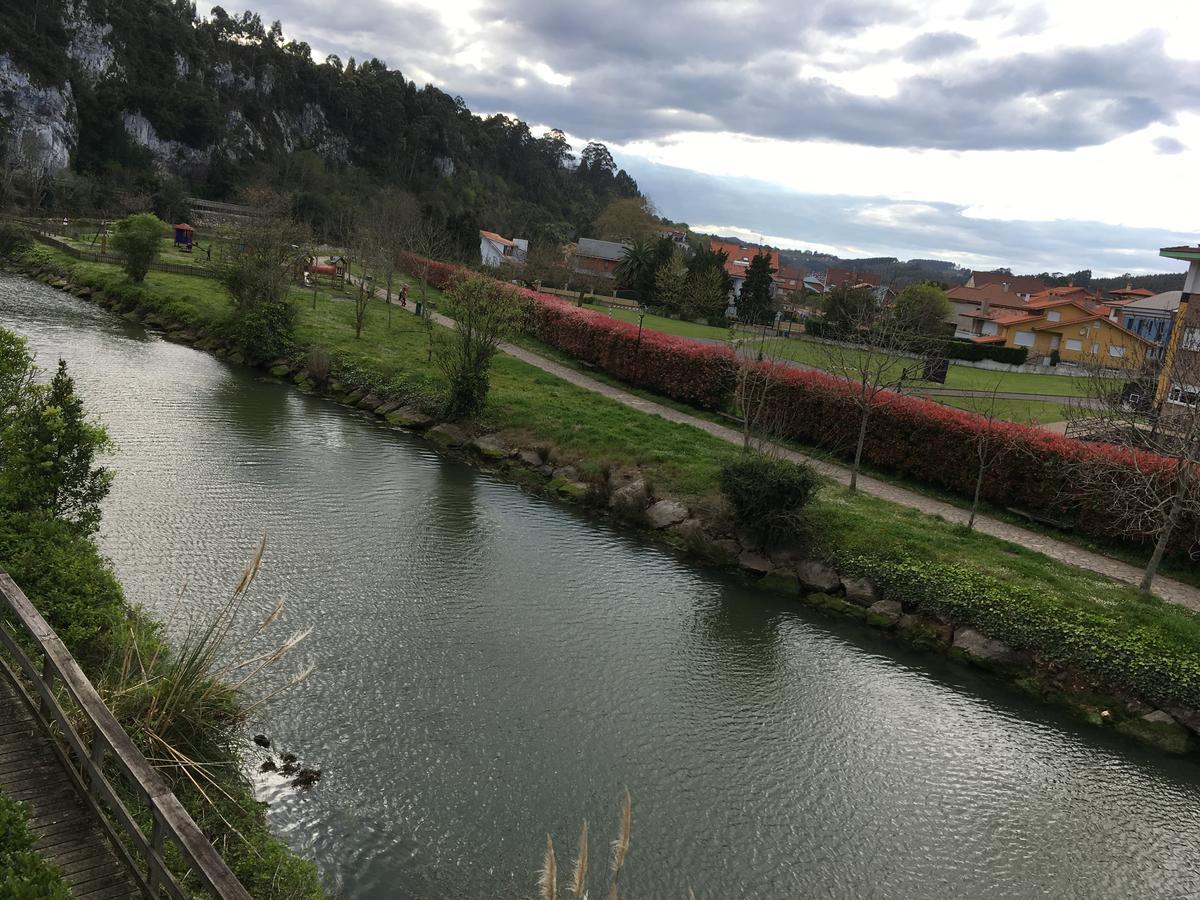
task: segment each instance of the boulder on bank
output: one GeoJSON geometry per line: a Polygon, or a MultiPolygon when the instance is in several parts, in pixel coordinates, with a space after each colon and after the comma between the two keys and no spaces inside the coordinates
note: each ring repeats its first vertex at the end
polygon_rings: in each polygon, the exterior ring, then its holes
{"type": "Polygon", "coordinates": [[[802,589],[806,591],[827,594],[836,593],[841,587],[842,582],[837,572],[829,566],[818,560],[803,560],[796,564],[794,568],[802,589]]]}
{"type": "Polygon", "coordinates": [[[1162,710],[1155,710],[1140,717],[1125,719],[1117,723],[1116,730],[1170,753],[1182,754],[1191,751],[1197,743],[1191,732],[1168,713],[1162,710]]]}
{"type": "Polygon", "coordinates": [[[989,638],[970,626],[955,629],[952,645],[954,649],[971,661],[986,666],[1019,666],[1028,661],[1026,656],[1001,641],[989,638]]]}
{"type": "Polygon", "coordinates": [[[890,629],[897,625],[903,613],[902,605],[897,601],[891,600],[879,600],[867,608],[866,621],[873,626],[890,629]]]}
{"type": "Polygon", "coordinates": [[[609,496],[608,505],[614,511],[626,514],[634,514],[642,511],[646,506],[649,500],[649,490],[645,481],[641,477],[628,481],[612,490],[609,496]]]}
{"type": "Polygon", "coordinates": [[[869,608],[881,599],[874,585],[869,579],[856,577],[843,577],[842,582],[847,600],[865,608],[869,608]]]}
{"type": "Polygon", "coordinates": [[[919,647],[926,647],[934,649],[942,649],[953,641],[953,629],[950,625],[938,622],[919,615],[903,614],[897,622],[897,627],[911,643],[919,647]]]}
{"type": "Polygon", "coordinates": [[[530,468],[539,469],[543,464],[541,455],[534,451],[529,449],[522,449],[517,454],[517,459],[524,465],[530,468]]]}
{"type": "Polygon", "coordinates": [[[468,436],[462,428],[450,423],[441,423],[429,429],[427,435],[430,439],[445,447],[457,449],[463,447],[468,442],[468,436]]]}
{"type": "Polygon", "coordinates": [[[380,404],[374,410],[374,414],[385,417],[390,413],[404,405],[402,401],[396,400],[390,400],[380,404]]]}
{"type": "Polygon", "coordinates": [[[681,522],[688,518],[688,507],[676,500],[667,498],[659,501],[651,505],[645,512],[646,523],[655,529],[663,529],[681,522]]]}
{"type": "Polygon", "coordinates": [[[773,565],[769,558],[750,550],[746,550],[739,554],[737,560],[739,568],[750,573],[760,575],[765,575],[773,570],[773,565]]]}
{"type": "Polygon", "coordinates": [[[483,435],[469,441],[469,448],[483,459],[495,461],[506,459],[510,455],[508,449],[493,435],[483,435]]]}
{"type": "MultiPolygon", "coordinates": [[[[401,406],[386,414],[385,418],[390,424],[415,430],[423,430],[430,427],[434,421],[432,417],[413,406],[401,406]]],[[[465,434],[462,438],[465,442],[465,434]]]]}
{"type": "Polygon", "coordinates": [[[383,403],[382,398],[373,393],[367,393],[355,404],[358,408],[372,411],[377,407],[383,403]]]}

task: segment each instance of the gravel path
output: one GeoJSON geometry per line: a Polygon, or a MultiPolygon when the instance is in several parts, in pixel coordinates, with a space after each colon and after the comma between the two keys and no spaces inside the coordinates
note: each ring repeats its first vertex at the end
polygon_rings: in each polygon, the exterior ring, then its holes
{"type": "MultiPolygon", "coordinates": [[[[689,425],[727,442],[740,446],[743,436],[735,429],[680,411],[613,386],[533,352],[509,343],[501,343],[502,352],[572,384],[642,412],[674,422],[689,425]]],[[[1141,568],[985,515],[978,515],[975,524],[976,530],[1043,554],[1058,561],[1081,568],[1136,586],[1141,581],[1141,568]]],[[[970,513],[966,510],[860,473],[857,486],[862,492],[956,523],[965,524],[970,513]]],[[[1165,600],[1200,613],[1200,589],[1160,575],[1154,581],[1154,593],[1165,600]]],[[[777,448],[781,455],[794,461],[807,463],[827,477],[843,485],[849,484],[850,471],[847,467],[784,448],[777,448]]],[[[454,328],[454,320],[434,312],[433,321],[447,327],[454,328]]],[[[414,311],[411,296],[408,311],[414,311]]]]}

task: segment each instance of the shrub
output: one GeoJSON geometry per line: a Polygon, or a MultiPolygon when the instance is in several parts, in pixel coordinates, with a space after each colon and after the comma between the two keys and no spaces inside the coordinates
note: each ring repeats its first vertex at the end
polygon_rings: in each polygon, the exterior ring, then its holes
{"type": "Polygon", "coordinates": [[[305,357],[305,368],[311,380],[317,384],[325,384],[329,379],[332,368],[332,361],[328,352],[320,347],[311,347],[305,357]]]}
{"type": "Polygon", "coordinates": [[[456,280],[450,287],[449,296],[455,321],[455,331],[439,343],[436,363],[450,384],[445,414],[452,419],[473,415],[482,410],[489,388],[489,368],[500,342],[517,324],[521,317],[522,298],[509,287],[487,276],[471,275],[456,280]]]}
{"type": "Polygon", "coordinates": [[[123,257],[123,266],[128,276],[135,282],[143,281],[157,255],[164,232],[165,224],[151,213],[141,213],[128,216],[116,223],[112,243],[113,250],[123,257]]]}
{"type": "Polygon", "coordinates": [[[253,363],[261,363],[288,356],[294,350],[294,330],[296,311],[292,302],[285,300],[258,304],[240,313],[234,323],[235,339],[247,361],[253,363]]]}
{"type": "Polygon", "coordinates": [[[0,223],[0,259],[10,260],[16,258],[32,246],[32,236],[28,229],[16,223],[0,223]]]}
{"type": "Polygon", "coordinates": [[[0,792],[0,897],[15,900],[70,900],[72,894],[58,871],[33,850],[34,836],[29,826],[28,807],[0,792]]]}
{"type": "Polygon", "coordinates": [[[751,532],[767,547],[784,540],[795,539],[803,533],[803,510],[811,500],[818,484],[818,477],[810,466],[759,453],[745,453],[723,467],[719,475],[721,492],[730,506],[736,523],[741,529],[751,532]]]}

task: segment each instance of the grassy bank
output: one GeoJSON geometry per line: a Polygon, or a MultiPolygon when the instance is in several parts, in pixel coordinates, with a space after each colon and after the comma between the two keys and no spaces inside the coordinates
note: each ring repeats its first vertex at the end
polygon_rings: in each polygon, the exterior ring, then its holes
{"type": "MultiPolygon", "coordinates": [[[[1010,544],[829,483],[822,488],[808,515],[815,553],[888,584],[889,594],[910,606],[994,633],[1081,683],[1134,693],[1152,704],[1200,707],[1200,617],[1156,599],[1140,597],[1135,590],[1010,544]]],[[[495,363],[487,410],[476,428],[497,432],[515,446],[538,446],[557,464],[571,463],[597,481],[610,469],[636,466],[659,494],[681,498],[719,524],[722,515],[716,485],[720,467],[737,453],[737,448],[693,428],[666,422],[576,387],[509,357],[500,357],[495,363]]],[[[415,319],[395,312],[389,329],[381,303],[371,310],[362,339],[355,340],[353,303],[321,298],[314,312],[309,294],[299,304],[296,338],[301,347],[320,346],[336,360],[340,378],[382,396],[428,397],[444,388],[440,372],[430,363],[427,336],[415,319]]],[[[129,287],[113,269],[62,262],[74,281],[102,287],[107,295],[210,337],[229,326],[228,306],[215,305],[205,289],[150,280],[142,288],[129,287]]]]}

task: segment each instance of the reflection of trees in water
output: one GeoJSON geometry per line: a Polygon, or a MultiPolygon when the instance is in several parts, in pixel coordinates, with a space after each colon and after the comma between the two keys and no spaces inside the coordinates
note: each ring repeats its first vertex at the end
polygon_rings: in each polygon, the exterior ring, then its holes
{"type": "Polygon", "coordinates": [[[697,673],[732,696],[742,696],[750,703],[757,702],[762,690],[772,686],[783,671],[783,640],[780,629],[782,618],[786,613],[781,601],[725,581],[719,589],[696,599],[692,638],[686,646],[697,673]]]}

